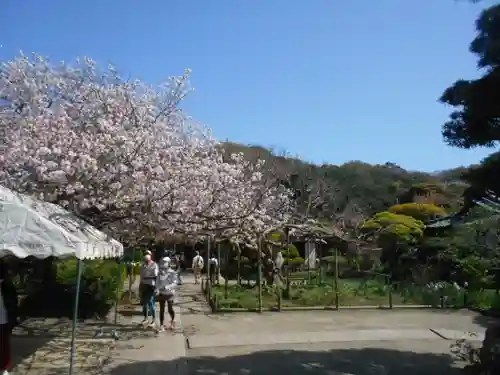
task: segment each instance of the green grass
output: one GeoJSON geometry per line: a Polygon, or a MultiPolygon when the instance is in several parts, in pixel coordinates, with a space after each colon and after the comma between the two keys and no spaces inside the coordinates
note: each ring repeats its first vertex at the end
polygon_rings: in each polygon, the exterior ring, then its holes
{"type": "MultiPolygon", "coordinates": [[[[343,306],[370,305],[389,305],[389,300],[387,288],[380,284],[372,285],[368,283],[364,284],[356,280],[343,280],[339,282],[339,304],[343,306]]],[[[319,285],[311,284],[307,285],[294,285],[289,288],[289,294],[287,290],[282,290],[282,307],[291,307],[300,306],[304,307],[317,306],[335,306],[336,296],[335,290],[331,284],[325,284],[319,285]]],[[[213,292],[217,297],[219,307],[224,308],[246,308],[248,309],[257,308],[258,304],[258,288],[255,286],[249,287],[245,285],[241,286],[235,285],[228,286],[227,299],[225,296],[225,289],[223,285],[213,287],[213,292]]],[[[262,294],[264,308],[270,308],[277,307],[278,303],[278,292],[275,288],[264,286],[262,294]]]]}

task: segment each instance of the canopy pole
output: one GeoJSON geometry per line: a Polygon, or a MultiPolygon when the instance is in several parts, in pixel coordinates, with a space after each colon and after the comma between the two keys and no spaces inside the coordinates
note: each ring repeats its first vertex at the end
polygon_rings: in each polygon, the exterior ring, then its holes
{"type": "Polygon", "coordinates": [[[74,305],[73,318],[72,322],[71,345],[70,360],[69,375],[72,375],[74,366],[76,351],[76,330],[78,315],[80,290],[82,273],[83,269],[83,263],[81,259],[77,259],[77,270],[76,291],[74,305]]]}
{"type": "Polygon", "coordinates": [[[114,319],[114,325],[117,325],[118,319],[118,313],[120,298],[120,292],[123,290],[124,282],[122,279],[123,273],[123,266],[124,262],[120,258],[119,269],[119,275],[118,282],[116,288],[115,304],[114,319]]]}

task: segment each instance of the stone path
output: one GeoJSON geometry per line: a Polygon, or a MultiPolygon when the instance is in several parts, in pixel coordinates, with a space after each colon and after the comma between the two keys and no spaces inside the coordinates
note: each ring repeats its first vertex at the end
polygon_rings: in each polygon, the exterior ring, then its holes
{"type": "MultiPolygon", "coordinates": [[[[53,338],[45,343],[31,354],[21,359],[16,358],[16,366],[11,372],[12,374],[27,375],[55,375],[62,374],[67,375],[69,365],[71,341],[65,338],[53,338]]],[[[114,340],[94,339],[77,339],[76,344],[76,356],[75,361],[74,374],[99,374],[100,370],[111,354],[111,350],[114,344],[114,340]]]]}

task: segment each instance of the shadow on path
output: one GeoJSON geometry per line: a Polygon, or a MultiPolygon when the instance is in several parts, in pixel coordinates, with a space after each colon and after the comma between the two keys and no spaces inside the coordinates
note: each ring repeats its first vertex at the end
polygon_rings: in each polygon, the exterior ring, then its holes
{"type": "Polygon", "coordinates": [[[111,370],[109,375],[125,375],[140,374],[144,375],[167,374],[211,374],[215,375],[230,374],[274,375],[278,373],[293,375],[305,374],[316,375],[338,375],[342,374],[357,375],[409,375],[432,374],[448,375],[459,374],[460,371],[451,355],[423,353],[375,348],[366,348],[362,349],[346,349],[322,351],[290,350],[284,350],[264,351],[241,355],[225,357],[193,357],[181,360],[167,361],[157,361],[123,364],[111,370]]]}
{"type": "Polygon", "coordinates": [[[474,317],[474,323],[479,325],[487,329],[490,325],[495,324],[495,325],[500,323],[500,318],[498,317],[493,316],[479,315],[478,313],[478,315],[474,317]]]}
{"type": "Polygon", "coordinates": [[[12,366],[14,367],[20,364],[22,361],[31,356],[41,348],[47,345],[47,343],[52,339],[49,337],[33,337],[23,336],[25,337],[14,336],[11,341],[12,356],[13,361],[12,366]]]}

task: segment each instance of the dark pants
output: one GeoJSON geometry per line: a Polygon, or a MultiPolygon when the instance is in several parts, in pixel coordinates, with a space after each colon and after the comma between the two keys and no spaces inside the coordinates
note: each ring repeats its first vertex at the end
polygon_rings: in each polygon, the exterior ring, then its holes
{"type": "Polygon", "coordinates": [[[155,289],[153,285],[140,284],[140,294],[141,302],[143,310],[144,319],[147,319],[150,314],[153,320],[155,317],[155,289]]]}
{"type": "Polygon", "coordinates": [[[215,284],[216,281],[218,281],[218,267],[213,264],[211,264],[209,265],[210,269],[209,271],[210,273],[210,280],[212,285],[215,284]]]}
{"type": "Polygon", "coordinates": [[[160,294],[159,296],[158,294],[158,300],[160,309],[159,314],[160,325],[164,325],[165,312],[165,308],[167,304],[167,310],[170,316],[172,322],[175,318],[175,313],[173,307],[174,300],[173,295],[164,295],[160,294]]]}
{"type": "Polygon", "coordinates": [[[11,342],[12,326],[9,324],[2,324],[0,327],[0,372],[6,371],[11,367],[12,363],[11,342]]]}

